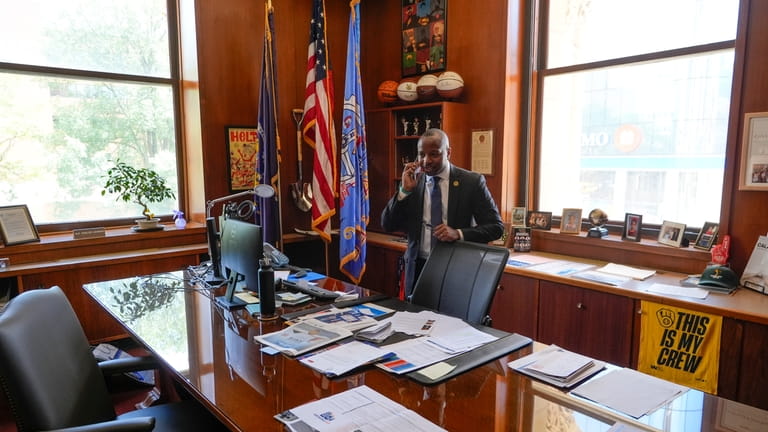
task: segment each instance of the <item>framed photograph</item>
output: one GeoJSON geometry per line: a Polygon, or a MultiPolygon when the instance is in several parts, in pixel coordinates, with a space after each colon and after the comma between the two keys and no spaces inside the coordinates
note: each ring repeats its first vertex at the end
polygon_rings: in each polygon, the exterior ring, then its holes
{"type": "Polygon", "coordinates": [[[681,223],[672,222],[664,220],[659,233],[658,242],[669,246],[680,247],[683,240],[686,225],[681,223]]]}
{"type": "Polygon", "coordinates": [[[622,235],[622,240],[625,240],[639,242],[641,239],[642,219],[642,215],[630,213],[625,213],[624,229],[622,235]]]}
{"type": "Polygon", "coordinates": [[[471,160],[471,170],[482,174],[493,175],[493,130],[472,130],[471,149],[472,149],[471,160]]]}
{"type": "Polygon", "coordinates": [[[525,207],[512,207],[512,226],[517,227],[522,227],[526,226],[526,213],[527,211],[525,207]]]}
{"type": "Polygon", "coordinates": [[[258,138],[257,127],[226,126],[226,139],[228,155],[228,167],[230,191],[235,192],[251,189],[256,185],[256,167],[258,155],[258,138]]]}
{"type": "Polygon", "coordinates": [[[29,212],[27,205],[15,205],[13,206],[6,206],[0,207],[0,236],[6,246],[39,241],[39,234],[29,212]]]}
{"type": "Polygon", "coordinates": [[[710,250],[714,243],[719,229],[719,223],[711,222],[705,222],[698,234],[696,240],[694,244],[694,248],[706,250],[710,250]]]}
{"type": "Polygon", "coordinates": [[[581,230],[581,222],[582,209],[570,208],[563,208],[562,213],[560,231],[561,233],[572,234],[579,234],[581,230]]]}
{"type": "Polygon", "coordinates": [[[759,112],[757,113],[746,113],[745,117],[742,141],[741,156],[739,190],[755,190],[768,191],[768,112],[759,112]]]}
{"type": "Polygon", "coordinates": [[[552,213],[550,212],[538,211],[534,211],[529,213],[528,218],[528,226],[533,229],[546,230],[551,230],[551,223],[552,213]]]}
{"type": "Polygon", "coordinates": [[[447,38],[446,18],[447,0],[418,1],[414,0],[402,0],[402,14],[401,18],[402,40],[401,52],[402,56],[402,73],[403,77],[446,70],[447,38]]]}

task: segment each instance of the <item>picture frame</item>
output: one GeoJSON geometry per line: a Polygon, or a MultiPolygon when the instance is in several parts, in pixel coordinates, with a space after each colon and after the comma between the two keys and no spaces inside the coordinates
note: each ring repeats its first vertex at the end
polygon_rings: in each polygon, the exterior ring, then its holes
{"type": "Polygon", "coordinates": [[[35,225],[32,219],[27,205],[14,205],[0,207],[0,236],[6,246],[40,241],[39,234],[35,225]]]}
{"type": "Polygon", "coordinates": [[[231,193],[252,189],[256,184],[256,169],[258,154],[258,131],[257,127],[251,126],[226,126],[226,138],[228,157],[227,156],[229,179],[229,187],[231,193]]]}
{"type": "Polygon", "coordinates": [[[571,234],[578,234],[581,232],[582,218],[582,209],[578,208],[564,208],[562,211],[560,233],[571,234]]]}
{"type": "Polygon", "coordinates": [[[641,240],[642,224],[642,215],[638,214],[630,213],[625,213],[624,226],[622,234],[622,240],[633,241],[638,242],[641,240]]]}
{"type": "Polygon", "coordinates": [[[658,243],[675,247],[680,247],[683,241],[686,225],[682,223],[673,222],[664,220],[659,232],[658,243]]]}
{"type": "Polygon", "coordinates": [[[402,0],[401,29],[401,73],[405,77],[446,70],[447,48],[447,28],[446,24],[447,10],[447,0],[430,0],[429,2],[413,0],[402,0]]]}
{"type": "Polygon", "coordinates": [[[526,227],[526,217],[527,209],[524,207],[513,207],[511,212],[512,216],[511,222],[513,227],[526,227]]]}
{"type": "Polygon", "coordinates": [[[533,229],[544,230],[551,230],[551,225],[552,213],[543,211],[533,211],[528,214],[528,226],[533,229]]]}
{"type": "Polygon", "coordinates": [[[740,169],[739,190],[745,190],[768,191],[768,112],[745,113],[741,152],[740,169]]]}
{"type": "Polygon", "coordinates": [[[478,173],[488,175],[493,175],[493,129],[485,130],[473,130],[471,136],[471,170],[478,173]]]}
{"type": "Polygon", "coordinates": [[[711,249],[716,239],[719,229],[719,223],[713,222],[705,222],[698,234],[695,242],[693,247],[698,249],[707,250],[707,251],[711,249]]]}

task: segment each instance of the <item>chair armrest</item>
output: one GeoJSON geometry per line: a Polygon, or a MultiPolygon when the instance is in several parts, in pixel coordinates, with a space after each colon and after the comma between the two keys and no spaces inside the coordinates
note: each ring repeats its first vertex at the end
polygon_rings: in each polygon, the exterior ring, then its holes
{"type": "Polygon", "coordinates": [[[158,369],[160,365],[156,358],[152,356],[138,356],[136,357],[126,357],[110,360],[106,360],[98,363],[98,365],[104,375],[114,375],[122,373],[133,372],[148,370],[158,369]]]}
{"type": "Polygon", "coordinates": [[[135,418],[122,419],[74,427],[50,430],[44,432],[139,432],[152,431],[155,426],[155,417],[133,417],[135,418]]]}

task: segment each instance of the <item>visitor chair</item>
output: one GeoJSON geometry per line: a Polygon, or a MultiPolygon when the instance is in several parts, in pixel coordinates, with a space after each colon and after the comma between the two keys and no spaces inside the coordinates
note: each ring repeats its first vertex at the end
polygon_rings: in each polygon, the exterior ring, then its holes
{"type": "Polygon", "coordinates": [[[104,373],[112,374],[157,368],[157,363],[152,356],[127,358],[97,362],[75,312],[61,289],[55,286],[51,288],[26,291],[13,298],[0,311],[0,382],[7,397],[19,431],[53,431],[64,429],[68,432],[105,431],[221,431],[228,430],[205,408],[192,399],[148,407],[117,416],[107,389],[104,373]]]}
{"type": "Polygon", "coordinates": [[[434,247],[419,276],[410,299],[413,304],[435,310],[441,313],[463,319],[469,323],[476,324],[491,325],[489,311],[493,298],[509,256],[509,250],[506,248],[471,242],[458,241],[450,243],[439,242],[434,247]]]}

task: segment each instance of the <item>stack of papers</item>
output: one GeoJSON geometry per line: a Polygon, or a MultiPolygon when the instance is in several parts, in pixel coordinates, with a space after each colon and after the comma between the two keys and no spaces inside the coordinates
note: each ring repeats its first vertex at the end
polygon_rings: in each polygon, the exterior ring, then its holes
{"type": "Polygon", "coordinates": [[[350,331],[353,331],[371,326],[379,323],[373,316],[369,309],[345,308],[338,308],[332,307],[326,310],[300,316],[285,323],[292,325],[311,320],[317,321],[336,327],[342,327],[350,331]]]}
{"type": "Polygon", "coordinates": [[[276,415],[276,419],[285,424],[287,429],[291,431],[369,431],[379,430],[384,431],[402,431],[429,432],[446,431],[418,414],[391,400],[370,388],[364,385],[328,397],[308,403],[276,415]]]}
{"type": "Polygon", "coordinates": [[[385,350],[369,344],[357,341],[351,341],[351,342],[339,344],[315,353],[311,353],[299,359],[300,362],[320,372],[329,376],[338,376],[350,371],[358,367],[376,362],[384,359],[393,355],[390,351],[385,350]]]}
{"type": "Polygon", "coordinates": [[[555,345],[551,346],[541,351],[536,352],[509,363],[509,366],[518,371],[561,388],[571,387],[605,368],[605,363],[582,355],[565,350],[555,345]]]}
{"type": "Polygon", "coordinates": [[[584,384],[572,391],[573,395],[585,398],[636,418],[652,413],[662,406],[668,403],[686,391],[686,387],[630,369],[624,368],[611,371],[584,384]]]}
{"type": "Polygon", "coordinates": [[[291,356],[302,354],[348,337],[352,337],[352,332],[344,327],[330,325],[314,320],[306,320],[290,326],[282,330],[253,337],[257,342],[267,345],[284,353],[291,356]]]}
{"type": "Polygon", "coordinates": [[[617,276],[597,271],[585,271],[571,275],[572,277],[596,282],[614,286],[621,286],[632,279],[628,277],[617,276]]]}
{"type": "Polygon", "coordinates": [[[655,274],[656,270],[646,270],[610,263],[603,267],[596,269],[596,271],[609,274],[625,277],[627,277],[638,280],[644,280],[649,278],[655,274]]]}
{"type": "Polygon", "coordinates": [[[661,294],[702,299],[706,298],[709,292],[703,287],[699,288],[695,287],[684,287],[666,284],[655,283],[646,289],[647,291],[661,294]]]}

